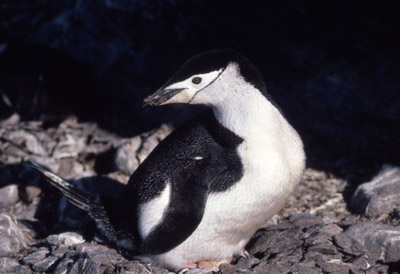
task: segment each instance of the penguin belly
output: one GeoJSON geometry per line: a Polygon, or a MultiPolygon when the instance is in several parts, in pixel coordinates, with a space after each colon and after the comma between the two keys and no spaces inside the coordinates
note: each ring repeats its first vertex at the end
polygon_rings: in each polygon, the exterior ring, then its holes
{"type": "Polygon", "coordinates": [[[242,160],[244,172],[242,178],[229,189],[223,192],[213,192],[209,194],[203,218],[196,230],[180,245],[165,253],[150,257],[154,262],[172,269],[177,270],[184,268],[189,263],[206,260],[216,261],[226,259],[239,254],[253,234],[260,228],[283,206],[291,192],[292,186],[288,190],[291,181],[289,167],[281,153],[276,147],[267,145],[266,142],[255,143],[250,146],[246,141],[238,147],[238,153],[242,160]]]}

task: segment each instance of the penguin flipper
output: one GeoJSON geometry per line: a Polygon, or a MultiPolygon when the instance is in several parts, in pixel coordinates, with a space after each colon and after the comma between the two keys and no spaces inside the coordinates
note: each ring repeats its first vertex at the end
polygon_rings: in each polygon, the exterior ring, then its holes
{"type": "Polygon", "coordinates": [[[190,236],[202,220],[208,195],[209,188],[214,179],[217,178],[221,171],[217,168],[218,164],[213,166],[210,160],[200,157],[188,158],[180,167],[178,167],[171,177],[171,196],[169,204],[163,219],[144,240],[140,247],[141,254],[150,254],[155,255],[164,253],[172,249],[180,244],[190,236]]]}

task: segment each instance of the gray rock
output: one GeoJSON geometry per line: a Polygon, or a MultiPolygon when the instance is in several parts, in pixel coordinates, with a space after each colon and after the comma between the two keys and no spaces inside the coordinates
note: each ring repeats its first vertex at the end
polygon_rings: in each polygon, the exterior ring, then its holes
{"type": "Polygon", "coordinates": [[[23,260],[20,261],[24,264],[34,265],[44,259],[49,252],[49,251],[47,248],[43,247],[21,259],[23,260]]]}
{"type": "Polygon", "coordinates": [[[344,231],[343,230],[343,229],[337,225],[335,224],[330,224],[323,226],[319,231],[319,233],[323,233],[328,235],[331,236],[337,235],[344,231]]]}
{"type": "Polygon", "coordinates": [[[254,273],[289,273],[290,269],[286,266],[280,265],[268,265],[265,263],[261,263],[261,264],[254,268],[254,273]]]}
{"type": "Polygon", "coordinates": [[[136,156],[136,154],[141,144],[141,138],[137,136],[128,140],[118,148],[115,155],[115,159],[114,161],[117,168],[126,174],[132,174],[135,169],[139,166],[139,160],[136,156]]]}
{"type": "Polygon", "coordinates": [[[126,259],[119,254],[115,252],[111,252],[111,250],[107,250],[109,251],[96,251],[86,252],[88,258],[89,258],[93,261],[102,265],[112,265],[120,263],[126,260],[126,259]]]}
{"type": "Polygon", "coordinates": [[[73,274],[87,273],[100,274],[100,264],[88,258],[81,257],[83,258],[79,258],[74,264],[71,269],[68,273],[73,274]]]}
{"type": "Polygon", "coordinates": [[[36,263],[32,266],[33,270],[40,272],[45,272],[50,270],[59,258],[55,256],[51,256],[51,255],[36,263]]]}
{"type": "Polygon", "coordinates": [[[299,263],[303,257],[303,253],[302,248],[298,248],[294,249],[287,249],[275,255],[275,257],[271,260],[269,259],[268,261],[276,265],[284,265],[288,266],[299,263]]]}
{"type": "Polygon", "coordinates": [[[73,248],[78,252],[82,253],[99,252],[115,252],[115,250],[113,249],[111,249],[105,245],[103,245],[95,243],[90,243],[86,242],[77,245],[73,248]]]}
{"type": "Polygon", "coordinates": [[[87,273],[91,273],[95,274],[100,273],[100,264],[95,262],[89,258],[88,258],[86,254],[81,254],[77,252],[67,252],[57,265],[52,273],[55,274],[69,273],[70,274],[87,273]]]}
{"type": "Polygon", "coordinates": [[[15,260],[7,257],[4,257],[0,258],[0,273],[15,274],[20,274],[22,273],[27,274],[32,273],[32,272],[28,266],[24,266],[20,264],[15,260]]]}
{"type": "Polygon", "coordinates": [[[352,238],[357,240],[368,252],[375,261],[382,261],[385,263],[397,263],[400,259],[400,229],[396,227],[389,225],[373,223],[361,223],[350,226],[345,233],[352,238]]]}
{"type": "Polygon", "coordinates": [[[3,132],[3,134],[0,134],[0,137],[8,143],[8,147],[6,148],[5,152],[16,156],[24,156],[28,154],[32,154],[40,156],[46,156],[47,154],[45,150],[41,144],[34,135],[27,131],[19,129],[15,130],[10,129],[3,132]]]}
{"type": "Polygon", "coordinates": [[[254,258],[248,258],[240,257],[236,263],[235,266],[237,269],[241,270],[250,268],[258,263],[259,261],[258,259],[253,257],[254,258]]]}
{"type": "Polygon", "coordinates": [[[357,257],[352,261],[351,260],[351,264],[361,270],[365,271],[371,267],[371,265],[367,256],[365,255],[361,255],[357,257]]]}
{"type": "Polygon", "coordinates": [[[25,187],[25,194],[24,199],[25,197],[26,201],[31,202],[42,193],[41,188],[37,186],[31,185],[25,187]]]}
{"type": "Polygon", "coordinates": [[[325,273],[338,273],[336,274],[343,273],[350,273],[351,268],[352,270],[352,265],[350,264],[345,263],[340,260],[333,260],[335,261],[326,262],[322,262],[317,264],[322,270],[325,273]]]}
{"type": "Polygon", "coordinates": [[[0,208],[10,206],[16,203],[19,199],[18,193],[18,189],[17,185],[13,184],[0,188],[0,208]]]}
{"type": "Polygon", "coordinates": [[[58,245],[64,245],[69,246],[82,243],[85,241],[81,235],[74,232],[66,232],[56,235],[49,235],[46,239],[47,243],[51,245],[57,246],[58,245]]]}
{"type": "Polygon", "coordinates": [[[219,265],[219,270],[221,274],[231,274],[236,273],[236,267],[232,265],[227,263],[224,263],[219,265]]]}
{"type": "Polygon", "coordinates": [[[301,227],[309,227],[316,224],[321,223],[323,222],[318,218],[307,213],[297,213],[299,214],[292,215],[289,219],[290,222],[301,227]]]}
{"type": "Polygon", "coordinates": [[[147,266],[136,260],[132,261],[129,261],[122,263],[116,265],[118,269],[132,273],[136,273],[140,274],[144,273],[148,274],[149,272],[149,268],[148,270],[147,266]]]}
{"type": "MultiPolygon", "coordinates": [[[[321,274],[323,273],[321,269],[314,266],[307,266],[299,264],[290,267],[290,273],[293,274],[321,274]]],[[[265,272],[268,273],[274,273],[272,272],[265,272]]]]}
{"type": "Polygon", "coordinates": [[[69,247],[67,246],[61,245],[63,246],[58,246],[52,247],[52,249],[51,254],[55,256],[60,258],[64,256],[64,254],[68,252],[69,251],[70,251],[69,247]]]}
{"type": "Polygon", "coordinates": [[[356,213],[365,215],[369,217],[378,217],[383,215],[387,215],[392,211],[394,207],[400,207],[400,168],[394,166],[386,165],[381,168],[379,173],[369,182],[361,184],[357,189],[351,199],[351,206],[356,213]]]}
{"type": "Polygon", "coordinates": [[[22,249],[27,247],[26,239],[18,225],[17,222],[13,216],[5,213],[1,213],[0,216],[0,256],[5,256],[11,253],[16,253],[22,249]]]}
{"type": "Polygon", "coordinates": [[[276,239],[278,232],[274,231],[268,231],[266,232],[262,231],[258,231],[253,237],[250,242],[248,246],[248,252],[253,255],[259,253],[264,252],[269,248],[273,247],[276,241],[276,239]]]}
{"type": "Polygon", "coordinates": [[[78,254],[79,253],[73,252],[67,252],[69,253],[65,253],[63,257],[59,263],[58,263],[53,272],[53,274],[61,274],[68,273],[68,271],[75,262],[77,260],[78,254]]]}
{"type": "Polygon", "coordinates": [[[162,125],[159,129],[148,132],[132,138],[125,141],[117,150],[114,161],[118,169],[129,175],[139,166],[150,153],[159,143],[163,139],[172,131],[171,127],[166,125],[162,125]]]}
{"type": "Polygon", "coordinates": [[[345,254],[358,256],[366,253],[366,251],[362,245],[355,239],[351,237],[347,234],[346,233],[342,233],[333,237],[334,243],[334,244],[338,246],[340,252],[345,253],[345,254]]]}
{"type": "Polygon", "coordinates": [[[329,243],[317,243],[319,244],[315,244],[309,247],[308,246],[308,251],[312,252],[316,252],[324,254],[333,255],[337,254],[338,253],[336,247],[329,243]]]}

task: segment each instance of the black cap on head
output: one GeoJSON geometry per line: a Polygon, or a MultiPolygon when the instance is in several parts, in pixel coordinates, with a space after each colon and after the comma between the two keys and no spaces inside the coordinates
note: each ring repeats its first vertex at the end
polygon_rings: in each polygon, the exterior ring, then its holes
{"type": "Polygon", "coordinates": [[[166,86],[173,84],[173,83],[182,81],[194,75],[199,74],[206,73],[217,70],[226,68],[229,63],[235,63],[239,65],[240,72],[244,79],[265,94],[266,90],[265,84],[260,73],[254,65],[246,58],[241,55],[236,51],[231,49],[215,49],[200,53],[190,58],[168,81],[165,85],[166,86]]]}

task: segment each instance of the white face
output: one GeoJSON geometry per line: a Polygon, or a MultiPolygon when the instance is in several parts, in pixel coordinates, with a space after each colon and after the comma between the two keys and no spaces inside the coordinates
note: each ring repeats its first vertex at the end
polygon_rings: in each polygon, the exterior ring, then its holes
{"type": "Polygon", "coordinates": [[[161,104],[182,103],[187,103],[187,104],[191,103],[196,94],[211,84],[215,80],[219,77],[223,70],[222,67],[220,70],[216,70],[208,73],[194,75],[183,81],[175,83],[164,88],[164,90],[175,89],[183,89],[183,90],[168,100],[161,104]]]}

